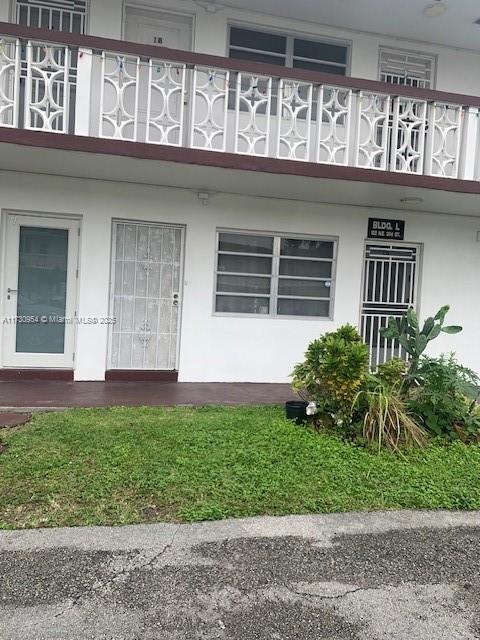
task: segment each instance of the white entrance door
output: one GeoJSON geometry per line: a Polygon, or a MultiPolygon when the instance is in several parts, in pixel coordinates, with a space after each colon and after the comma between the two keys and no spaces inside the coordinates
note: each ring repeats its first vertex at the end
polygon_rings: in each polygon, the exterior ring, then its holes
{"type": "MultiPolygon", "coordinates": [[[[183,50],[192,50],[192,19],[187,16],[158,11],[145,10],[127,7],[125,17],[125,36],[126,40],[149,45],[154,45],[183,50]]],[[[139,91],[138,106],[138,139],[142,140],[146,139],[158,142],[158,132],[155,127],[147,126],[147,101],[149,78],[147,65],[142,65],[139,72],[139,86],[146,88],[139,91]]],[[[167,98],[168,106],[164,104],[163,92],[153,91],[151,95],[151,120],[160,117],[164,110],[176,122],[181,120],[182,107],[180,93],[177,89],[167,98]]],[[[154,65],[152,71],[154,80],[163,73],[163,68],[154,65]]],[[[171,141],[177,142],[178,128],[174,127],[169,137],[171,141]]],[[[181,81],[180,70],[175,79],[181,81]]],[[[133,105],[128,108],[133,111],[133,105]]]]}
{"type": "Polygon", "coordinates": [[[51,367],[72,368],[74,360],[75,314],[79,228],[79,221],[75,220],[16,214],[8,214],[6,220],[3,340],[3,367],[51,367]]]}
{"type": "Polygon", "coordinates": [[[376,242],[367,242],[365,249],[364,269],[360,326],[362,338],[370,346],[370,367],[375,370],[379,365],[394,357],[407,357],[400,345],[396,340],[387,340],[380,335],[380,329],[386,327],[390,316],[401,316],[410,308],[417,309],[417,297],[421,249],[419,245],[408,245],[400,243],[392,244],[376,242]]]}
{"type": "Polygon", "coordinates": [[[113,228],[112,299],[112,314],[117,320],[111,328],[109,368],[115,369],[176,370],[177,364],[183,258],[183,228],[170,225],[115,221],[113,228]]]}
{"type": "Polygon", "coordinates": [[[171,13],[145,10],[127,7],[125,19],[125,38],[127,41],[138,42],[142,44],[157,45],[175,49],[187,50],[191,50],[192,44],[192,21],[191,17],[171,13]]]}

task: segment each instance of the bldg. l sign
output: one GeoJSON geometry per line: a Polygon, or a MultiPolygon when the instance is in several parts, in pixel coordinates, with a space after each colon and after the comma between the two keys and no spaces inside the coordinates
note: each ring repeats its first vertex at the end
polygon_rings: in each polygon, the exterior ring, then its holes
{"type": "Polygon", "coordinates": [[[405,221],[401,220],[374,218],[369,218],[368,223],[368,239],[375,239],[404,240],[405,225],[405,221]]]}

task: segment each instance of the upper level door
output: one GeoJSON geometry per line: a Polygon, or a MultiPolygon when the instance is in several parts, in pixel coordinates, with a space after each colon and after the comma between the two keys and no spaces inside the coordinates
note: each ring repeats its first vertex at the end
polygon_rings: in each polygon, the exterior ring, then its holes
{"type": "Polygon", "coordinates": [[[187,50],[191,50],[192,46],[192,19],[188,16],[174,14],[165,12],[139,9],[127,6],[125,18],[125,38],[127,41],[138,42],[142,44],[157,45],[175,49],[187,50]]]}
{"type": "MultiPolygon", "coordinates": [[[[148,45],[156,45],[173,49],[192,50],[192,17],[165,12],[139,9],[126,6],[125,27],[124,31],[126,40],[148,45]]],[[[137,122],[139,139],[147,137],[147,132],[156,139],[156,128],[147,124],[148,102],[146,88],[149,82],[149,75],[147,65],[141,65],[139,72],[138,118],[137,122]]],[[[165,106],[161,92],[153,91],[150,106],[151,120],[162,116],[165,106]]],[[[172,96],[167,100],[170,113],[174,120],[180,120],[182,106],[179,92],[174,91],[172,96]]],[[[152,71],[155,76],[162,73],[162,69],[156,69],[155,64],[152,71]]],[[[127,110],[131,113],[135,110],[134,105],[127,103],[127,110]]],[[[134,96],[130,95],[127,100],[132,100],[134,96]]]]}

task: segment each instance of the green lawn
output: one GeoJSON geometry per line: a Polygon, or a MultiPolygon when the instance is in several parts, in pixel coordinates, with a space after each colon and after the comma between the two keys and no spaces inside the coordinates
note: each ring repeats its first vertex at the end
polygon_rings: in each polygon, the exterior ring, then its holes
{"type": "Polygon", "coordinates": [[[0,456],[0,528],[117,524],[159,521],[193,521],[265,514],[309,513],[404,508],[480,509],[480,447],[456,443],[448,446],[432,445],[425,451],[413,451],[404,457],[386,453],[378,455],[335,438],[297,427],[283,419],[282,409],[277,407],[208,407],[204,408],[76,410],[38,415],[25,427],[0,431],[0,442],[8,447],[0,456]]]}

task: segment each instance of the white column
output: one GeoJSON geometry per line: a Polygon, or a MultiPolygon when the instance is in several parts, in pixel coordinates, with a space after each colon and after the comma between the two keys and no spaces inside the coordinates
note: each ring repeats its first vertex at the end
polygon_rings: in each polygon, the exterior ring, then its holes
{"type": "Polygon", "coordinates": [[[462,141],[460,152],[459,178],[469,180],[475,180],[479,178],[478,171],[479,139],[479,124],[480,110],[477,108],[469,107],[464,110],[464,123],[462,141]]]}
{"type": "Polygon", "coordinates": [[[79,48],[78,55],[78,63],[75,110],[75,134],[87,136],[90,135],[90,123],[92,90],[92,77],[93,53],[91,49],[79,48]]]}

